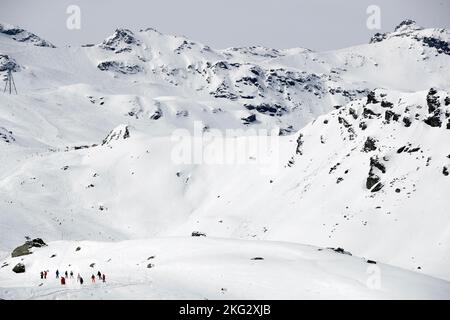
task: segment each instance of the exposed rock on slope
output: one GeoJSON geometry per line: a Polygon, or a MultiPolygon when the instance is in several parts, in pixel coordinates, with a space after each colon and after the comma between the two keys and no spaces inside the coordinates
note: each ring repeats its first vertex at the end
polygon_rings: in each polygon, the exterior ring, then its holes
{"type": "Polygon", "coordinates": [[[415,21],[411,20],[405,20],[396,27],[394,32],[382,34],[378,33],[373,36],[370,43],[380,42],[385,40],[390,39],[401,37],[402,38],[407,38],[416,41],[422,45],[430,48],[434,50],[439,54],[443,54],[450,55],[450,34],[448,30],[444,29],[425,29],[417,25],[415,21]]]}
{"type": "Polygon", "coordinates": [[[3,141],[7,143],[10,143],[15,141],[15,139],[13,135],[12,131],[10,131],[2,127],[0,127],[0,141],[3,141]]]}
{"type": "Polygon", "coordinates": [[[16,72],[20,70],[20,66],[18,65],[14,59],[7,55],[0,54],[0,72],[10,70],[14,72],[16,72]]]}
{"type": "Polygon", "coordinates": [[[55,48],[55,46],[49,42],[32,33],[25,30],[21,28],[6,24],[0,23],[0,34],[10,38],[11,39],[20,42],[28,43],[32,44],[36,46],[43,47],[55,48]]]}
{"type": "Polygon", "coordinates": [[[128,139],[130,136],[130,126],[126,125],[119,125],[109,133],[107,137],[103,140],[102,145],[108,145],[112,143],[113,141],[122,140],[128,139]]]}
{"type": "Polygon", "coordinates": [[[40,248],[46,246],[46,244],[42,239],[38,238],[31,240],[27,240],[24,244],[14,249],[12,253],[11,252],[11,257],[17,257],[30,254],[32,253],[29,249],[36,248],[40,248]]]}

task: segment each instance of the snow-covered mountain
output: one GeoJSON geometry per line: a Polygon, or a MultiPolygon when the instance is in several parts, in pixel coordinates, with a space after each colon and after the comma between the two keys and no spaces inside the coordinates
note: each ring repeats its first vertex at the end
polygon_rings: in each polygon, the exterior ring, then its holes
{"type": "MultiPolygon", "coordinates": [[[[111,241],[174,236],[190,237],[193,232],[224,239],[206,245],[217,246],[217,255],[230,246],[227,239],[267,240],[253,246],[263,248],[273,241],[287,241],[323,247],[342,247],[358,256],[443,279],[439,283],[445,290],[435,296],[448,297],[450,274],[450,224],[448,192],[450,188],[450,149],[450,31],[445,29],[425,29],[406,19],[391,33],[375,35],[368,44],[326,52],[316,52],[301,48],[279,50],[260,47],[230,48],[219,51],[181,36],[164,35],[152,28],[136,32],[120,28],[100,44],[57,48],[32,33],[16,27],[0,25],[0,74],[12,69],[19,95],[0,94],[0,248],[8,266],[16,260],[6,257],[26,236],[43,238],[47,241],[70,240],[66,242],[50,242],[49,249],[70,246],[74,240],[111,241]],[[204,136],[224,134],[227,129],[241,129],[241,134],[208,140],[206,149],[220,151],[224,144],[244,141],[257,130],[279,128],[279,135],[269,147],[265,161],[260,161],[261,153],[249,154],[244,163],[224,164],[174,161],[174,151],[180,143],[172,135],[181,128],[194,132],[198,127],[204,136]]],[[[10,267],[0,269],[0,287],[20,287],[20,275],[13,274],[10,267]]],[[[30,268],[45,267],[37,251],[24,259],[30,268]]],[[[15,289],[12,297],[29,297],[37,293],[15,289]]],[[[175,239],[150,240],[172,249],[175,239]]],[[[319,291],[310,297],[331,297],[330,291],[319,291]]],[[[408,296],[405,290],[384,297],[408,296]]],[[[313,279],[321,279],[324,275],[308,271],[313,279]]],[[[299,292],[291,297],[308,297],[305,292],[299,292]]],[[[201,295],[202,290],[197,288],[190,297],[201,295]]],[[[383,297],[362,292],[361,297],[383,297]]],[[[92,242],[93,252],[103,244],[92,242]]],[[[358,291],[349,291],[348,297],[357,297],[358,291]]],[[[329,278],[336,288],[340,279],[329,278]]],[[[108,245],[124,247],[133,242],[108,245]]],[[[254,297],[234,293],[231,297],[254,297]]],[[[48,260],[49,268],[57,266],[48,260]]],[[[75,262],[58,260],[62,264],[75,262]]]]}

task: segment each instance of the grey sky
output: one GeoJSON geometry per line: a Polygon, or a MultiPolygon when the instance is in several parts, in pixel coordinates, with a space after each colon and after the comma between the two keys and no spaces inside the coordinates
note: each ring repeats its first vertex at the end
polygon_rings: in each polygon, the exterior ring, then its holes
{"type": "Polygon", "coordinates": [[[376,31],[391,31],[398,23],[406,18],[410,18],[427,27],[443,27],[450,28],[450,0],[316,0],[312,1],[278,0],[120,0],[0,0],[0,21],[21,26],[58,45],[93,43],[99,43],[118,27],[124,27],[134,30],[153,27],[164,33],[173,34],[181,34],[216,48],[235,46],[260,45],[277,48],[304,47],[316,50],[334,49],[367,42],[376,31]],[[81,30],[70,30],[66,28],[66,8],[73,3],[81,8],[81,30]],[[373,3],[381,8],[381,30],[369,30],[366,26],[366,8],[373,3]]]}

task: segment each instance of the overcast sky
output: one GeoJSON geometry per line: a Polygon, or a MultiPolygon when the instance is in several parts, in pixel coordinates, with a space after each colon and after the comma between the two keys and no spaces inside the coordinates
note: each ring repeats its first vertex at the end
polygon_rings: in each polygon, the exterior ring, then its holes
{"type": "Polygon", "coordinates": [[[136,31],[143,28],[152,27],[164,33],[182,35],[215,48],[223,48],[234,46],[260,45],[277,48],[304,47],[316,50],[334,49],[367,42],[375,32],[391,31],[398,23],[407,18],[415,19],[420,25],[428,27],[443,27],[450,28],[450,0],[312,0],[308,1],[290,0],[99,0],[0,0],[0,21],[18,25],[35,33],[59,46],[68,44],[77,45],[88,43],[98,43],[108,36],[118,27],[125,27],[136,31]],[[381,7],[381,30],[370,30],[366,27],[367,7],[372,4],[381,7]],[[78,5],[81,10],[81,30],[71,30],[66,27],[66,21],[69,16],[66,12],[68,5],[78,5]]]}

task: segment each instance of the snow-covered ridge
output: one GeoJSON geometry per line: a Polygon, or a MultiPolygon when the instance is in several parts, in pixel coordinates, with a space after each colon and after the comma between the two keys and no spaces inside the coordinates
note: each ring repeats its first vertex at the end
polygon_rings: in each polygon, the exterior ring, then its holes
{"type": "Polygon", "coordinates": [[[405,20],[398,25],[393,32],[382,34],[378,33],[373,36],[370,43],[374,43],[389,39],[398,38],[407,38],[418,42],[425,46],[435,49],[439,54],[443,54],[450,55],[450,34],[449,30],[436,28],[434,29],[426,29],[422,27],[417,25],[415,21],[411,20],[405,20]]]}
{"type": "MultiPolygon", "coordinates": [[[[331,110],[334,105],[341,105],[362,97],[375,88],[390,88],[402,91],[426,90],[432,87],[444,89],[450,86],[450,56],[438,54],[436,50],[446,53],[444,46],[437,49],[433,41],[427,43],[415,41],[413,46],[408,37],[393,36],[384,41],[323,53],[300,49],[279,50],[254,46],[219,50],[181,36],[165,35],[151,28],[137,32],[123,28],[117,30],[100,44],[79,48],[59,48],[52,57],[40,50],[32,54],[36,57],[31,63],[26,56],[19,56],[9,45],[0,50],[1,57],[0,68],[5,69],[6,64],[14,66],[22,90],[33,90],[39,88],[55,88],[82,83],[95,87],[101,84],[113,91],[140,95],[139,101],[144,101],[143,92],[155,91],[152,96],[173,96],[191,99],[196,105],[200,101],[211,109],[224,111],[194,119],[187,117],[186,121],[201,120],[209,127],[222,129],[218,123],[223,123],[222,115],[234,120],[232,124],[227,120],[227,126],[238,127],[251,125],[256,128],[269,128],[279,126],[283,135],[298,130],[319,115],[331,110]],[[413,68],[403,68],[406,64],[416,66],[413,68]]],[[[422,34],[448,34],[447,30],[415,28],[411,22],[404,22],[393,34],[397,35],[418,32],[422,34]]],[[[171,112],[164,112],[166,103],[157,101],[161,116],[156,116],[160,122],[171,121],[165,117],[171,112]]],[[[176,109],[175,114],[184,111],[176,109]]]]}
{"type": "Polygon", "coordinates": [[[55,48],[55,46],[49,42],[41,38],[35,34],[18,27],[4,23],[0,23],[0,35],[19,42],[28,43],[41,47],[46,47],[55,48]]]}

